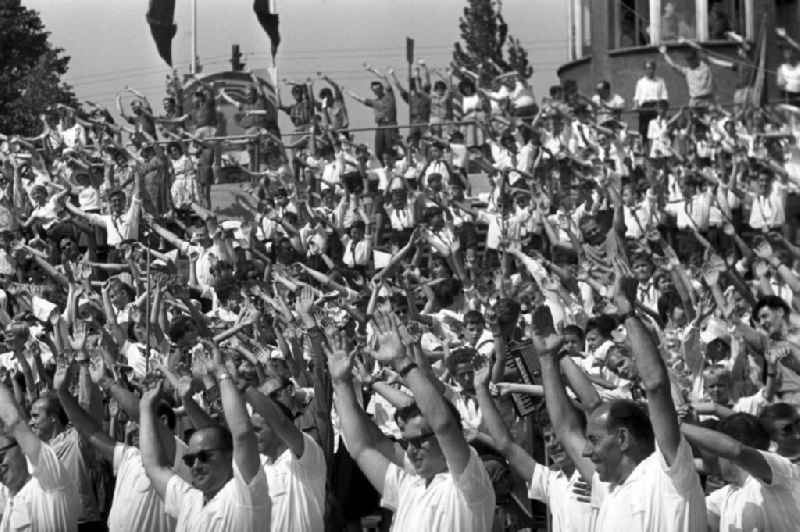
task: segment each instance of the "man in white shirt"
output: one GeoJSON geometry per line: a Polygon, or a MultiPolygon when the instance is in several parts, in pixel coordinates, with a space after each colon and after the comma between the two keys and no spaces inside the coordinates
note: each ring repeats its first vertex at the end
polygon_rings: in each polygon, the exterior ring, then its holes
{"type": "Polygon", "coordinates": [[[190,438],[187,452],[182,458],[191,471],[192,483],[185,482],[167,466],[158,436],[156,414],[162,383],[143,393],[140,405],[140,447],[144,466],[152,485],[164,502],[166,512],[177,520],[175,531],[180,532],[248,532],[265,529],[270,520],[270,502],[266,476],[261,464],[256,436],[248,416],[244,401],[231,376],[225,368],[219,348],[210,342],[205,342],[213,357],[201,352],[194,356],[203,357],[207,375],[217,380],[227,427],[211,426],[197,430],[190,438]]]}
{"type": "Polygon", "coordinates": [[[777,454],[766,451],[769,441],[769,437],[754,417],[740,412],[719,422],[718,431],[684,423],[680,429],[690,442],[716,456],[722,476],[733,484],[710,494],[707,498],[709,524],[710,530],[763,530],[767,531],[800,530],[800,471],[790,460],[777,454]]]}
{"type": "Polygon", "coordinates": [[[758,193],[754,195],[750,213],[749,224],[753,229],[766,231],[772,229],[780,229],[786,221],[786,201],[788,193],[788,187],[780,181],[771,177],[766,171],[760,171],[758,177],[758,193]]]}
{"type": "Polygon", "coordinates": [[[287,531],[310,532],[322,532],[325,528],[324,521],[326,470],[325,456],[322,449],[312,437],[300,431],[294,423],[292,413],[286,406],[250,386],[245,392],[245,397],[256,413],[251,418],[257,435],[262,464],[267,477],[271,502],[271,531],[276,532],[287,531]]]}
{"type": "Polygon", "coordinates": [[[428,375],[413,360],[421,360],[420,346],[403,334],[404,343],[401,338],[397,316],[377,313],[374,320],[379,349],[374,354],[376,359],[391,363],[413,393],[419,413],[408,418],[402,428],[404,445],[411,472],[397,465],[382,450],[388,441],[381,435],[377,435],[356,399],[352,379],[352,360],[347,354],[350,348],[341,333],[330,339],[332,346],[328,353],[328,365],[334,388],[334,398],[343,436],[349,452],[369,480],[382,496],[381,505],[395,512],[392,531],[457,530],[464,532],[485,531],[491,528],[495,505],[495,496],[488,474],[476,451],[467,444],[461,426],[452,406],[446,401],[428,375]]]}
{"type": "Polygon", "coordinates": [[[611,93],[610,83],[606,80],[597,83],[596,91],[591,100],[595,107],[597,124],[602,125],[614,121],[619,121],[621,118],[621,114],[625,106],[625,100],[619,94],[611,93]]]}
{"type": "Polygon", "coordinates": [[[644,66],[646,74],[637,81],[633,98],[634,106],[638,109],[639,119],[638,130],[642,138],[646,138],[649,123],[656,115],[655,107],[658,102],[664,100],[668,100],[668,92],[663,78],[654,76],[656,67],[654,60],[647,60],[644,66]]]}
{"type": "Polygon", "coordinates": [[[590,412],[585,431],[569,400],[562,382],[557,357],[561,341],[554,332],[544,332],[548,325],[533,326],[541,332],[534,335],[534,346],[539,355],[549,418],[559,420],[555,428],[559,440],[583,477],[592,480],[592,505],[595,510],[593,528],[594,532],[641,531],[664,532],[706,530],[706,514],[703,494],[688,443],[681,436],[676,412],[672,400],[668,374],[655,342],[642,322],[633,315],[636,282],[628,278],[618,278],[615,288],[615,305],[625,320],[626,335],[647,395],[647,410],[630,400],[616,400],[602,404],[590,412]]]}
{"type": "Polygon", "coordinates": [[[100,227],[106,231],[106,244],[111,248],[118,247],[121,242],[138,238],[141,209],[140,193],[141,189],[141,173],[136,172],[133,196],[126,212],[126,196],[121,190],[112,191],[109,195],[109,214],[88,213],[67,202],[65,206],[71,213],[84,219],[93,225],[100,227]]]}
{"type": "MultiPolygon", "coordinates": [[[[54,383],[60,402],[71,423],[102,457],[112,463],[116,479],[112,503],[108,518],[108,528],[110,532],[135,532],[145,530],[155,532],[171,532],[175,526],[175,520],[166,513],[162,502],[146,474],[139,449],[135,446],[138,440],[124,444],[113,440],[103,429],[102,425],[80,405],[77,399],[70,393],[71,367],[59,367],[54,377],[54,383]]],[[[138,420],[138,397],[112,379],[102,360],[94,361],[89,375],[94,382],[117,400],[117,404],[134,420],[138,420]]],[[[167,455],[177,457],[179,447],[174,436],[175,416],[170,406],[162,402],[158,407],[157,414],[161,423],[158,428],[160,441],[167,455]]]]}
{"type": "Polygon", "coordinates": [[[0,384],[0,419],[4,427],[4,432],[0,437],[0,480],[3,486],[0,494],[6,503],[0,521],[0,531],[7,532],[20,530],[43,531],[76,532],[80,504],[75,486],[57,457],[55,451],[37,437],[28,426],[12,393],[4,384],[0,384]]]}
{"type": "Polygon", "coordinates": [[[794,48],[787,44],[783,46],[783,61],[779,66],[777,72],[777,84],[782,93],[786,103],[797,106],[800,102],[800,63],[797,52],[794,48]]]}

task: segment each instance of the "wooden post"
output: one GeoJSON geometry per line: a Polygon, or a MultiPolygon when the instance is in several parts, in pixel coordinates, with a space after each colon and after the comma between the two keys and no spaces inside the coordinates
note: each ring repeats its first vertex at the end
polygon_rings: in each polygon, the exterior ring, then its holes
{"type": "MultiPolygon", "coordinates": [[[[412,79],[413,74],[412,69],[414,61],[414,40],[407,36],[406,43],[406,52],[408,67],[408,96],[409,118],[409,124],[412,125],[413,123],[411,102],[412,98],[412,79]]],[[[409,167],[412,163],[410,144],[406,154],[409,167]]],[[[413,128],[409,128],[409,138],[411,132],[413,128]]]]}

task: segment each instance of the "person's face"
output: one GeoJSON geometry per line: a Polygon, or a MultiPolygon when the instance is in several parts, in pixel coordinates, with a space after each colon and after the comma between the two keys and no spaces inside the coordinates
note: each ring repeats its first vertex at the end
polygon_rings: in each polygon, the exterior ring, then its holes
{"type": "Polygon", "coordinates": [[[278,439],[275,433],[260,415],[256,413],[251,417],[251,421],[257,440],[259,453],[272,458],[275,458],[275,453],[278,446],[278,439]]]}
{"type": "Polygon", "coordinates": [[[194,432],[190,439],[187,452],[184,456],[184,461],[190,469],[192,486],[206,494],[217,493],[232,476],[232,451],[228,449],[223,449],[221,443],[215,433],[207,430],[194,432]]]}
{"type": "Polygon", "coordinates": [[[364,237],[364,229],[359,225],[357,225],[350,228],[350,236],[353,240],[353,241],[357,242],[361,241],[364,237]]]}
{"type": "Polygon", "coordinates": [[[761,195],[768,195],[770,188],[770,180],[768,176],[761,174],[758,179],[758,190],[761,195]]]}
{"type": "Polygon", "coordinates": [[[45,191],[38,188],[31,193],[31,197],[37,205],[41,205],[45,203],[47,199],[47,195],[45,191]]]}
{"type": "Polygon", "coordinates": [[[585,340],[586,346],[589,352],[593,352],[605,341],[599,330],[595,329],[590,329],[586,334],[585,340]]]}
{"type": "Polygon", "coordinates": [[[441,214],[437,214],[432,216],[430,220],[429,224],[432,230],[436,231],[441,230],[444,226],[444,219],[441,214]]]}
{"type": "Polygon", "coordinates": [[[708,375],[705,379],[705,392],[712,401],[718,404],[726,405],[730,402],[729,389],[729,383],[726,377],[718,375],[708,375]]]}
{"type": "Polygon", "coordinates": [[[653,63],[647,63],[645,66],[645,75],[649,78],[653,79],[655,72],[655,64],[653,63]]]}
{"type": "Polygon", "coordinates": [[[548,456],[554,466],[560,469],[571,466],[572,462],[557,438],[556,434],[551,426],[548,426],[543,429],[543,437],[545,446],[547,450],[548,456]]]}
{"type": "Polygon", "coordinates": [[[447,266],[445,261],[440,257],[435,257],[432,263],[431,271],[434,278],[439,279],[445,278],[449,277],[449,270],[447,266]]]}
{"type": "Polygon", "coordinates": [[[674,327],[682,327],[686,324],[687,320],[687,316],[682,306],[676,306],[672,311],[670,318],[671,322],[674,327]]]}
{"type": "Polygon", "coordinates": [[[78,249],[74,241],[70,239],[62,239],[59,245],[59,247],[63,257],[70,260],[75,258],[78,254],[78,249]]]}
{"type": "Polygon", "coordinates": [[[652,265],[647,261],[643,260],[639,260],[633,264],[633,272],[637,280],[641,283],[645,283],[649,280],[652,275],[653,269],[652,265]]]}
{"type": "Polygon", "coordinates": [[[626,186],[622,188],[621,194],[624,205],[629,206],[633,206],[635,199],[635,195],[633,190],[630,186],[626,186]]]}
{"type": "Polygon", "coordinates": [[[447,470],[446,461],[436,438],[432,430],[421,415],[406,421],[402,428],[402,444],[405,448],[407,457],[414,469],[415,473],[424,479],[428,479],[447,470]]]}
{"type": "Polygon", "coordinates": [[[125,209],[126,205],[125,197],[121,194],[116,194],[109,199],[110,208],[113,213],[118,215],[122,213],[125,209]]]}
{"type": "Polygon", "coordinates": [[[465,251],[465,264],[468,268],[472,268],[476,266],[478,261],[477,260],[477,252],[475,248],[467,248],[465,251]]]}
{"type": "Polygon", "coordinates": [[[484,325],[481,321],[477,320],[469,320],[465,325],[463,332],[464,340],[469,344],[474,345],[478,341],[482,334],[484,329],[484,325]]]}
{"type": "Polygon", "coordinates": [[[462,390],[468,393],[474,392],[474,377],[475,373],[473,364],[469,363],[463,363],[456,366],[454,370],[453,377],[454,380],[462,390]]]}
{"type": "Polygon", "coordinates": [[[55,420],[47,411],[47,402],[44,400],[37,400],[31,407],[29,425],[34,434],[42,441],[47,442],[53,437],[55,429],[55,420]]]}
{"type": "Polygon", "coordinates": [[[770,439],[776,443],[778,449],[778,453],[787,457],[794,457],[800,454],[800,415],[796,414],[789,418],[779,418],[767,423],[767,430],[770,436],[770,439]]]}
{"type": "Polygon", "coordinates": [[[587,422],[586,437],[586,444],[581,455],[590,459],[594,465],[600,481],[613,482],[619,479],[619,468],[623,455],[619,436],[621,428],[610,432],[606,429],[607,410],[599,408],[591,413],[587,422]]]}
{"type": "Polygon", "coordinates": [[[590,219],[581,223],[580,228],[585,241],[592,245],[598,245],[602,244],[604,237],[596,221],[590,219]]]}
{"type": "Polygon", "coordinates": [[[0,482],[7,487],[19,489],[24,482],[28,475],[27,461],[18,444],[14,441],[4,436],[0,437],[0,482]]]}
{"type": "Polygon", "coordinates": [[[436,146],[432,146],[429,151],[430,159],[433,161],[439,160],[442,157],[442,153],[440,149],[436,146]]]}
{"type": "Polygon", "coordinates": [[[378,83],[375,83],[371,85],[371,89],[373,93],[377,98],[381,98],[384,94],[384,89],[382,84],[378,83]]]}
{"type": "Polygon", "coordinates": [[[759,309],[756,319],[758,324],[770,337],[781,333],[783,329],[783,325],[784,311],[781,309],[774,309],[765,306],[759,309]]]}
{"type": "Polygon", "coordinates": [[[114,282],[109,288],[109,297],[113,306],[116,308],[120,309],[126,306],[130,301],[127,291],[123,288],[122,284],[118,282],[114,282]]]}
{"type": "Polygon", "coordinates": [[[581,353],[583,350],[583,341],[577,334],[568,333],[563,336],[563,348],[566,352],[568,354],[572,355],[581,353]]]}
{"type": "Polygon", "coordinates": [[[391,192],[391,199],[393,208],[397,209],[401,209],[405,207],[406,199],[405,189],[398,189],[391,192]]]}
{"type": "Polygon", "coordinates": [[[181,156],[181,152],[179,148],[173,146],[169,148],[169,154],[170,158],[174,160],[178,160],[181,156]]]}
{"type": "Polygon", "coordinates": [[[163,109],[168,113],[172,112],[175,108],[175,104],[174,101],[168,98],[165,98],[162,102],[163,109]]]}
{"type": "Polygon", "coordinates": [[[451,196],[453,200],[458,201],[462,201],[464,198],[464,191],[463,187],[459,186],[455,186],[451,185],[449,191],[451,196]]]}
{"type": "Polygon", "coordinates": [[[638,374],[636,367],[632,360],[617,349],[613,349],[609,351],[606,363],[607,368],[622,378],[628,380],[635,380],[638,374]]]}

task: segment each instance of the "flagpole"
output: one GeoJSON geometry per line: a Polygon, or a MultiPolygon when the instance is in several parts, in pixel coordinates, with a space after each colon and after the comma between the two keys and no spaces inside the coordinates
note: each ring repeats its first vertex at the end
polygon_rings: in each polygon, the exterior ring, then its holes
{"type": "Polygon", "coordinates": [[[191,43],[191,57],[190,72],[193,74],[197,74],[197,0],[192,0],[192,20],[191,43]]]}

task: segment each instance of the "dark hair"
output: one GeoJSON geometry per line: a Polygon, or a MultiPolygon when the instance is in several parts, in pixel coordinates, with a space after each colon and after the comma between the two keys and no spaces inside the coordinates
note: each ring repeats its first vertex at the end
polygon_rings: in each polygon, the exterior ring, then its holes
{"type": "Polygon", "coordinates": [[[516,324],[519,318],[521,307],[517,301],[509,298],[502,298],[495,303],[494,310],[500,327],[503,328],[512,324],[516,324]]]}
{"type": "Polygon", "coordinates": [[[588,319],[584,328],[585,334],[592,330],[598,330],[602,336],[602,337],[607,339],[611,337],[611,333],[616,327],[616,322],[612,317],[604,314],[588,319]]]}
{"type": "Polygon", "coordinates": [[[201,431],[215,433],[219,441],[219,450],[226,451],[233,451],[233,440],[232,435],[229,429],[221,425],[212,425],[198,430],[192,434],[195,434],[201,431]]]}
{"type": "Polygon", "coordinates": [[[176,417],[172,407],[168,403],[164,401],[160,401],[157,407],[156,413],[157,417],[165,416],[166,420],[166,424],[169,429],[174,431],[176,424],[176,417]]]}
{"type": "Polygon", "coordinates": [[[758,419],[762,427],[769,433],[772,431],[772,426],[774,422],[780,419],[791,419],[797,416],[797,411],[794,406],[784,402],[780,402],[765,406],[761,412],[758,419]]]}
{"type": "Polygon", "coordinates": [[[444,280],[432,288],[437,302],[444,307],[450,306],[454,302],[456,298],[463,290],[463,286],[460,280],[452,277],[444,280]]]}
{"type": "Polygon", "coordinates": [[[45,410],[49,416],[55,416],[61,425],[65,426],[69,424],[69,419],[60,402],[56,395],[51,392],[47,392],[40,397],[44,400],[45,410]]]}
{"type": "Polygon", "coordinates": [[[631,400],[625,399],[620,399],[608,402],[608,412],[606,426],[608,432],[621,428],[627,429],[638,443],[645,447],[649,454],[653,452],[655,447],[655,438],[652,425],[647,412],[643,405],[631,400]]]}
{"type": "Polygon", "coordinates": [[[170,142],[167,146],[168,151],[174,149],[172,148],[179,150],[181,154],[185,153],[181,144],[177,142],[170,142]]]}
{"type": "MultiPolygon", "coordinates": [[[[411,419],[417,417],[424,417],[416,403],[412,403],[411,405],[399,408],[395,411],[394,418],[395,422],[399,424],[400,421],[406,422],[411,419]]],[[[453,404],[447,399],[445,403],[453,416],[460,430],[462,427],[462,422],[461,415],[453,404]]]]}
{"type": "Polygon", "coordinates": [[[756,320],[761,309],[765,307],[775,310],[783,310],[784,314],[784,319],[788,320],[789,316],[791,312],[790,308],[782,298],[772,295],[761,297],[753,307],[751,317],[756,320]]]}
{"type": "Polygon", "coordinates": [[[193,319],[188,316],[182,315],[173,319],[169,326],[167,334],[171,341],[175,343],[179,342],[185,335],[187,328],[191,327],[193,330],[193,319]]]}
{"type": "Polygon", "coordinates": [[[471,323],[479,323],[484,326],[485,321],[484,317],[479,311],[473,310],[469,310],[464,317],[464,324],[471,323]]]}
{"type": "Polygon", "coordinates": [[[472,364],[474,361],[477,354],[476,350],[470,347],[462,347],[452,351],[450,355],[446,360],[447,367],[451,375],[453,375],[458,365],[465,364],[472,364]]]}
{"type": "Polygon", "coordinates": [[[670,315],[671,315],[675,308],[682,307],[683,303],[677,291],[673,290],[669,290],[659,297],[657,303],[658,313],[662,323],[666,324],[670,315]]]}
{"type": "Polygon", "coordinates": [[[733,438],[742,443],[759,450],[767,450],[770,443],[770,438],[766,430],[759,424],[759,420],[754,416],[746,413],[737,413],[721,420],[716,429],[716,430],[733,438]]]}
{"type": "Polygon", "coordinates": [[[563,328],[562,335],[572,334],[576,336],[582,341],[585,339],[584,332],[579,326],[575,325],[568,325],[563,328]]]}

